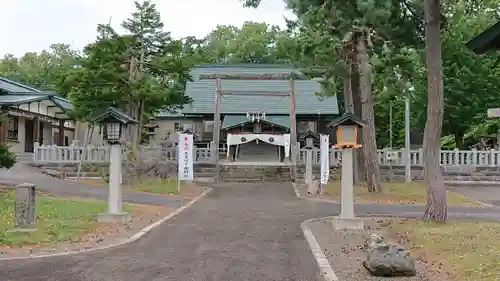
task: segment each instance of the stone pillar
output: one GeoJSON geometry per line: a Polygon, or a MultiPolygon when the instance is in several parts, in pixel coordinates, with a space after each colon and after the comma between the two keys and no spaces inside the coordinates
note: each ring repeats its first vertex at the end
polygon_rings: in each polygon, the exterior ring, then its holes
{"type": "Polygon", "coordinates": [[[120,144],[112,144],[110,148],[109,182],[108,209],[107,213],[99,214],[98,222],[111,223],[127,223],[131,221],[131,214],[122,212],[122,201],[123,203],[122,194],[122,149],[120,144]]]}
{"type": "Polygon", "coordinates": [[[340,218],[354,218],[354,197],[353,174],[353,148],[346,148],[343,153],[341,173],[341,211],[340,218]]]}
{"type": "Polygon", "coordinates": [[[306,183],[309,188],[309,190],[311,190],[313,186],[313,169],[312,165],[313,153],[312,154],[313,142],[314,140],[311,138],[306,138],[306,149],[307,147],[306,156],[306,176],[305,174],[306,183]]]}
{"type": "Polygon", "coordinates": [[[13,232],[30,232],[36,230],[36,219],[35,202],[36,202],[35,185],[30,183],[23,183],[16,187],[14,218],[15,222],[15,228],[8,231],[13,232]]]}
{"type": "Polygon", "coordinates": [[[341,181],[341,212],[339,217],[334,218],[333,225],[335,229],[364,229],[364,223],[362,219],[355,217],[354,210],[354,194],[353,173],[353,169],[354,165],[353,160],[354,148],[344,148],[342,156],[341,181]]]}

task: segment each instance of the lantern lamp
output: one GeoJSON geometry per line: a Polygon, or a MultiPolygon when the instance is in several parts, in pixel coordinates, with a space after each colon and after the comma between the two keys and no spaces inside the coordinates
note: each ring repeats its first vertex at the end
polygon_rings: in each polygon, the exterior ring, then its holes
{"type": "Polygon", "coordinates": [[[358,130],[366,125],[363,122],[353,115],[349,113],[346,113],[341,116],[328,124],[328,128],[335,128],[336,132],[337,142],[335,146],[337,148],[359,148],[362,146],[358,142],[358,130]]]}
{"type": "Polygon", "coordinates": [[[318,138],[317,134],[316,134],[310,130],[309,130],[303,137],[306,143],[305,149],[313,149],[314,147],[314,141],[317,140],[318,140],[318,138]]]}
{"type": "Polygon", "coordinates": [[[95,118],[94,117],[94,122],[100,124],[104,130],[103,134],[106,141],[110,144],[119,144],[122,137],[122,134],[127,125],[139,123],[131,117],[114,107],[108,107],[106,110],[95,118]]]}

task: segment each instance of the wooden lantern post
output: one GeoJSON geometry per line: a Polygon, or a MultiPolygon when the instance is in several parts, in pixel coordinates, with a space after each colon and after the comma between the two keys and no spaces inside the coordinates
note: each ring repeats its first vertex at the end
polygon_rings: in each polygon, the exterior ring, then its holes
{"type": "Polygon", "coordinates": [[[353,169],[354,161],[353,157],[354,149],[360,148],[361,146],[358,142],[357,136],[359,128],[363,127],[364,123],[356,117],[350,113],[346,113],[328,125],[336,129],[337,143],[334,147],[342,149],[341,191],[341,214],[333,220],[333,225],[335,229],[364,229],[364,223],[362,219],[355,216],[354,209],[354,185],[353,181],[354,177],[353,169]]]}

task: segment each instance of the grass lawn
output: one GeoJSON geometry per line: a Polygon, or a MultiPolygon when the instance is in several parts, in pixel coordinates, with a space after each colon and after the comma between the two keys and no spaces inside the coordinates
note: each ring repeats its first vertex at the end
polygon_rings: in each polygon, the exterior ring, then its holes
{"type": "MultiPolygon", "coordinates": [[[[414,182],[410,184],[399,182],[382,182],[383,193],[378,193],[368,192],[366,186],[359,186],[355,187],[355,198],[357,202],[364,203],[396,204],[425,204],[426,192],[426,185],[422,182],[414,182]]],[[[460,194],[449,191],[448,190],[447,195],[448,205],[471,206],[477,207],[481,206],[477,201],[466,197],[460,194]]],[[[330,199],[340,200],[340,181],[331,181],[324,189],[324,196],[330,199]]]]}
{"type": "Polygon", "coordinates": [[[177,189],[177,179],[169,179],[165,180],[157,180],[140,183],[132,186],[134,190],[145,192],[160,194],[170,194],[177,195],[181,193],[184,193],[185,189],[189,187],[188,183],[184,181],[181,181],[181,187],[180,185],[181,192],[179,193],[177,189]]]}
{"type": "MultiPolygon", "coordinates": [[[[0,189],[0,245],[9,246],[34,245],[40,245],[53,244],[65,241],[77,241],[80,236],[93,230],[97,224],[97,214],[105,211],[107,207],[107,202],[101,201],[51,197],[41,194],[37,194],[36,201],[37,224],[38,230],[30,233],[8,233],[7,230],[14,228],[14,200],[15,192],[10,190],[0,189]]],[[[124,209],[130,211],[131,207],[125,204],[124,209]]]]}
{"type": "Polygon", "coordinates": [[[500,223],[488,222],[468,222],[450,221],[444,224],[438,224],[430,222],[415,220],[397,220],[390,226],[392,230],[398,234],[412,250],[415,256],[423,255],[429,267],[435,271],[444,275],[450,280],[457,281],[496,281],[500,280],[500,264],[499,260],[500,252],[500,223]]]}

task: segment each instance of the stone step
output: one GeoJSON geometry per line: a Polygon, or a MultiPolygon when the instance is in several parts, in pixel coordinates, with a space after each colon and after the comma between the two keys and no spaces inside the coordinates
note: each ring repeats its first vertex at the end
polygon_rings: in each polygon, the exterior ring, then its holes
{"type": "Polygon", "coordinates": [[[224,182],[252,182],[259,181],[276,182],[280,182],[287,181],[288,182],[292,180],[291,171],[291,167],[277,166],[248,166],[233,165],[229,166],[222,166],[220,173],[220,180],[224,182]]]}

